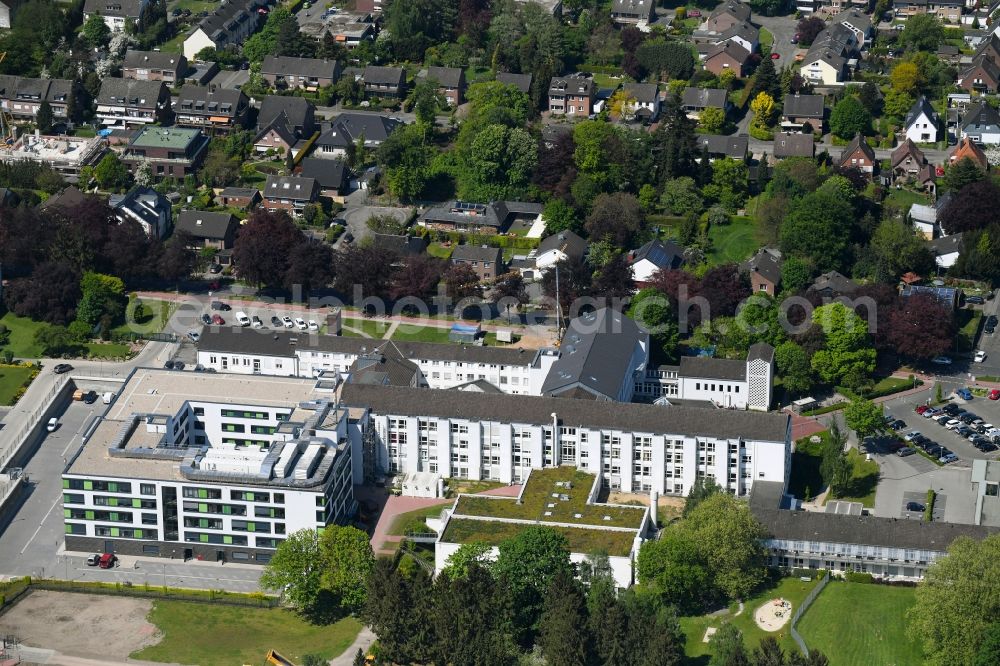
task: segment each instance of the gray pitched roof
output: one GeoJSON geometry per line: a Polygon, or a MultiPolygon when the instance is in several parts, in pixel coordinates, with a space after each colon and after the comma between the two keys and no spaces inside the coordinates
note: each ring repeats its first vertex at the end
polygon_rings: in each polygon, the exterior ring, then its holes
{"type": "Polygon", "coordinates": [[[938,118],[937,114],[924,95],[921,95],[914,103],[908,112],[904,121],[904,126],[908,127],[918,120],[922,114],[926,116],[931,123],[936,123],[938,118]]]}
{"type": "Polygon", "coordinates": [[[1000,113],[990,105],[984,102],[980,102],[969,109],[962,121],[962,125],[963,129],[973,126],[979,126],[980,128],[1000,126],[1000,113]]]}
{"type": "Polygon", "coordinates": [[[642,260],[648,260],[659,268],[668,269],[677,269],[684,261],[682,248],[671,240],[664,242],[658,239],[652,239],[631,254],[630,263],[634,264],[642,260]]]}
{"type": "Polygon", "coordinates": [[[502,259],[502,249],[495,247],[462,244],[456,247],[451,256],[451,261],[465,261],[492,262],[499,263],[502,259]]]}
{"type": "Polygon", "coordinates": [[[865,34],[870,33],[873,27],[870,17],[854,8],[842,11],[831,19],[831,23],[844,24],[848,24],[853,28],[865,34]]]}
{"type": "Polygon", "coordinates": [[[228,213],[193,210],[184,210],[179,213],[175,222],[175,230],[187,232],[196,238],[206,238],[216,240],[224,240],[233,228],[238,227],[238,220],[232,215],[228,213]]]}
{"type": "Polygon", "coordinates": [[[785,440],[790,417],[783,413],[766,413],[731,410],[707,411],[703,408],[678,406],[664,407],[644,404],[584,401],[564,398],[466,392],[459,396],[448,390],[371,386],[347,384],[342,391],[342,402],[349,407],[369,407],[375,413],[477,420],[492,420],[500,422],[545,425],[552,424],[554,412],[559,422],[568,427],[590,427],[654,433],[688,434],[722,438],[749,439],[780,442],[785,440]]]}
{"type": "Polygon", "coordinates": [[[273,123],[283,113],[289,129],[297,127],[305,127],[310,116],[309,112],[313,102],[301,97],[291,96],[267,95],[262,101],[257,121],[257,128],[262,129],[273,123]]]}
{"type": "Polygon", "coordinates": [[[382,386],[414,386],[420,373],[418,366],[405,358],[400,350],[391,341],[387,341],[376,348],[358,356],[349,369],[351,383],[382,386]]]}
{"type": "Polygon", "coordinates": [[[748,351],[748,361],[759,360],[763,360],[769,363],[774,360],[775,350],[772,346],[766,343],[760,342],[751,346],[748,351]]]}
{"type": "Polygon", "coordinates": [[[590,95],[594,93],[595,88],[593,79],[589,77],[573,75],[562,77],[551,77],[549,88],[549,95],[581,94],[590,95]]]}
{"type": "Polygon", "coordinates": [[[631,372],[630,361],[636,346],[649,338],[632,319],[617,311],[606,307],[571,320],[562,339],[559,358],[550,369],[542,388],[542,393],[550,395],[558,394],[578,386],[588,390],[598,395],[616,399],[623,381],[623,372],[631,372]]]}
{"type": "Polygon", "coordinates": [[[869,160],[875,161],[875,154],[874,150],[861,134],[857,134],[845,148],[841,154],[840,163],[843,167],[851,159],[851,155],[860,150],[869,160]]]}
{"type": "Polygon", "coordinates": [[[157,191],[149,187],[137,186],[116,201],[108,201],[114,209],[127,209],[149,224],[152,229],[156,230],[159,225],[159,214],[164,212],[169,220],[172,208],[168,199],[157,191]]]}
{"type": "Polygon", "coordinates": [[[957,252],[962,252],[964,236],[962,232],[954,234],[940,237],[936,239],[926,241],[926,246],[936,257],[957,252]]]}
{"type": "Polygon", "coordinates": [[[401,85],[405,83],[405,70],[400,67],[386,67],[369,65],[364,68],[363,79],[365,83],[392,85],[401,85]]]}
{"type": "Polygon", "coordinates": [[[221,191],[220,196],[227,197],[241,197],[252,198],[255,194],[259,195],[259,190],[255,188],[246,188],[230,186],[225,188],[221,191]]]}
{"type": "Polygon", "coordinates": [[[749,139],[747,136],[733,135],[697,135],[696,140],[699,149],[705,148],[710,155],[724,155],[736,159],[744,159],[748,152],[748,143],[749,139]]]}
{"type": "Polygon", "coordinates": [[[747,261],[746,266],[748,271],[757,273],[774,285],[778,285],[781,277],[781,263],[780,254],[776,250],[772,250],[768,248],[761,248],[747,261]]]}
{"type": "Polygon", "coordinates": [[[498,72],[496,75],[496,80],[507,85],[514,85],[522,92],[526,93],[530,92],[530,88],[532,80],[532,73],[520,74],[504,72],[498,72]]]}
{"type": "Polygon", "coordinates": [[[624,83],[623,89],[625,93],[636,99],[637,103],[655,103],[658,99],[658,87],[656,84],[644,83],[630,83],[624,83]]]}
{"type": "Polygon", "coordinates": [[[86,0],[84,7],[84,13],[88,15],[93,14],[99,14],[102,16],[138,19],[141,14],[143,6],[143,0],[86,0]]]}
{"type": "Polygon", "coordinates": [[[161,96],[166,90],[165,84],[161,81],[147,81],[117,78],[110,78],[103,79],[96,101],[98,105],[117,105],[135,107],[151,108],[156,107],[161,96]]]}
{"type": "Polygon", "coordinates": [[[399,119],[381,114],[373,114],[351,113],[341,113],[331,124],[330,128],[322,133],[316,144],[321,146],[346,147],[353,144],[359,136],[364,135],[366,142],[375,142],[379,143],[386,140],[393,131],[404,123],[399,119]]]}
{"type": "Polygon", "coordinates": [[[232,29],[249,21],[258,21],[256,9],[261,3],[256,0],[229,0],[229,2],[220,5],[211,13],[198,23],[198,27],[212,39],[229,34],[232,29]]]}
{"type": "Polygon", "coordinates": [[[333,188],[338,189],[342,187],[349,177],[349,169],[344,161],[319,158],[305,158],[301,163],[301,175],[310,178],[314,178],[321,187],[327,189],[333,188]]]}
{"type": "Polygon", "coordinates": [[[386,234],[372,234],[372,241],[373,245],[380,248],[390,250],[401,256],[415,256],[423,254],[428,245],[427,239],[422,236],[410,236],[386,234]]]}
{"type": "Polygon", "coordinates": [[[746,364],[745,360],[724,359],[705,357],[682,356],[680,360],[680,374],[685,377],[740,381],[746,379],[746,364]]]}
{"type": "Polygon", "coordinates": [[[558,249],[569,258],[574,260],[582,258],[586,254],[587,246],[587,241],[569,229],[556,234],[552,234],[542,240],[536,250],[536,257],[550,251],[558,249]]]}
{"type": "Polygon", "coordinates": [[[272,74],[277,76],[292,75],[303,77],[330,79],[336,80],[340,66],[339,62],[335,60],[312,58],[303,58],[287,56],[274,56],[270,55],[265,57],[261,67],[261,73],[267,75],[272,74]]]}
{"type": "Polygon", "coordinates": [[[749,6],[736,0],[726,0],[713,9],[709,16],[713,18],[723,14],[729,14],[741,21],[748,21],[751,16],[751,10],[749,6]]]}
{"type": "Polygon", "coordinates": [[[461,68],[432,66],[425,69],[425,78],[429,80],[432,79],[436,80],[441,87],[452,88],[458,88],[462,80],[463,72],[461,68]]]}
{"type": "Polygon", "coordinates": [[[791,157],[812,157],[814,153],[814,139],[811,133],[806,134],[786,133],[780,132],[774,134],[773,153],[776,158],[791,157]]]}
{"type": "Polygon", "coordinates": [[[268,175],[262,192],[265,198],[270,197],[300,199],[311,198],[315,195],[316,187],[316,179],[297,176],[284,176],[268,175]]]}
{"type": "Polygon", "coordinates": [[[688,87],[684,89],[682,96],[682,105],[686,107],[705,108],[716,108],[725,109],[728,102],[727,93],[724,89],[716,89],[688,87]]]}
{"type": "Polygon", "coordinates": [[[821,291],[828,290],[836,294],[846,294],[853,293],[858,288],[858,284],[836,271],[830,271],[817,277],[807,291],[821,291]]]}
{"type": "Polygon", "coordinates": [[[822,120],[824,116],[824,96],[819,94],[796,94],[785,95],[783,103],[783,115],[787,117],[797,117],[814,118],[822,120]]]}
{"type": "Polygon", "coordinates": [[[747,22],[742,22],[734,25],[720,34],[718,39],[723,40],[730,40],[736,37],[739,37],[752,43],[757,41],[759,36],[759,30],[754,26],[747,22]]]}
{"type": "Polygon", "coordinates": [[[168,70],[178,69],[181,76],[186,73],[187,61],[183,55],[156,51],[127,50],[122,65],[124,69],[139,68],[148,68],[168,70]]]}
{"type": "Polygon", "coordinates": [[[248,97],[240,90],[220,88],[212,86],[200,86],[192,84],[186,84],[181,89],[177,97],[178,101],[175,110],[179,112],[234,117],[248,102],[248,97]],[[184,108],[185,104],[190,104],[192,108],[184,108]]]}

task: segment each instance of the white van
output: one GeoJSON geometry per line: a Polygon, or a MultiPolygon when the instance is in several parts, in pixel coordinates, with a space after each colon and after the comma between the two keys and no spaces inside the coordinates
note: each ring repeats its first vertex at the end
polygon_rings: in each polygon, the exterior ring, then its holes
{"type": "Polygon", "coordinates": [[[107,405],[111,404],[114,397],[114,392],[104,392],[102,398],[103,404],[107,405]]]}
{"type": "Polygon", "coordinates": [[[243,327],[248,327],[251,325],[251,321],[245,312],[240,311],[235,314],[235,316],[238,324],[243,327]]]}

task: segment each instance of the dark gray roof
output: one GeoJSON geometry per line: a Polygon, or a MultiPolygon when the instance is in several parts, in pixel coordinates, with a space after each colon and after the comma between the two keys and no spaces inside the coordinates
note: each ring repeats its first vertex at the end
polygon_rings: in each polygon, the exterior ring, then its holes
{"type": "Polygon", "coordinates": [[[737,381],[746,379],[746,362],[742,360],[684,356],[680,360],[680,369],[679,374],[685,377],[724,380],[733,380],[737,381]]]}
{"type": "Polygon", "coordinates": [[[961,251],[963,247],[963,233],[959,233],[941,237],[936,239],[927,241],[926,245],[934,254],[937,257],[961,251]]]}
{"type": "Polygon", "coordinates": [[[749,348],[748,353],[748,361],[759,360],[767,361],[768,363],[773,362],[775,354],[775,349],[770,344],[760,342],[762,343],[756,343],[749,348]]]}
{"type": "MultiPolygon", "coordinates": [[[[13,77],[13,82],[16,88],[13,96],[17,98],[36,101],[43,100],[51,102],[67,102],[74,85],[73,81],[62,79],[45,79],[13,77]]],[[[4,87],[7,91],[7,96],[11,95],[11,91],[6,87],[10,80],[6,80],[4,87]]]]}
{"type": "Polygon", "coordinates": [[[432,66],[426,68],[425,74],[425,78],[429,80],[432,79],[436,80],[441,87],[452,88],[459,88],[463,77],[463,71],[461,68],[432,66]]]}
{"type": "Polygon", "coordinates": [[[286,198],[301,200],[306,199],[312,200],[316,191],[316,179],[297,176],[286,176],[268,175],[263,190],[263,197],[286,198]]]}
{"type": "Polygon", "coordinates": [[[539,256],[547,252],[558,249],[570,259],[574,260],[582,258],[586,254],[587,248],[587,241],[569,229],[556,234],[550,235],[542,240],[536,250],[536,256],[539,256]]]}
{"type": "Polygon", "coordinates": [[[265,75],[273,74],[277,76],[292,75],[303,77],[330,79],[336,80],[340,66],[339,62],[335,60],[312,58],[303,58],[287,56],[274,56],[270,55],[265,57],[261,67],[261,73],[265,75]]]}
{"type": "Polygon", "coordinates": [[[633,320],[620,312],[606,307],[571,320],[561,341],[560,356],[550,369],[542,388],[542,394],[556,395],[578,387],[598,396],[605,396],[612,400],[617,399],[625,373],[632,373],[631,360],[637,346],[648,343],[648,337],[633,320]]]}
{"type": "Polygon", "coordinates": [[[677,269],[684,261],[682,248],[671,240],[665,242],[658,239],[654,239],[646,243],[638,249],[631,253],[630,263],[633,264],[645,259],[660,268],[667,269],[677,269]]]}
{"type": "Polygon", "coordinates": [[[725,53],[743,65],[750,58],[750,52],[739,43],[732,40],[706,46],[708,47],[705,52],[705,59],[706,61],[720,54],[725,53]]]}
{"type": "Polygon", "coordinates": [[[725,109],[728,102],[727,93],[724,89],[716,89],[688,87],[684,89],[682,96],[682,105],[686,107],[703,108],[716,108],[725,109]]]}
{"type": "Polygon", "coordinates": [[[783,103],[783,115],[787,117],[801,117],[823,119],[824,115],[824,96],[817,94],[796,94],[785,95],[783,103]]]}
{"type": "Polygon", "coordinates": [[[779,508],[782,483],[757,481],[752,486],[750,507],[757,520],[761,522],[770,537],[784,540],[852,544],[945,552],[950,544],[958,538],[964,536],[979,540],[1000,532],[999,528],[936,521],[930,522],[903,519],[785,510],[779,508]]]}
{"type": "Polygon", "coordinates": [[[549,89],[549,95],[582,94],[591,96],[594,92],[595,88],[593,79],[589,77],[574,75],[562,77],[551,77],[549,89]]]}
{"type": "Polygon", "coordinates": [[[165,213],[168,221],[171,215],[172,207],[167,198],[155,190],[149,187],[137,186],[118,199],[109,201],[110,205],[116,209],[127,209],[147,223],[153,231],[153,235],[156,235],[159,225],[159,217],[161,213],[165,213]]]}
{"type": "Polygon", "coordinates": [[[651,16],[656,4],[656,0],[613,0],[611,12],[614,14],[620,14],[633,15],[641,17],[647,17],[651,16]]]}
{"type": "Polygon", "coordinates": [[[351,145],[363,134],[366,141],[379,143],[385,141],[392,132],[404,123],[397,118],[379,114],[373,114],[351,113],[341,113],[331,124],[330,128],[322,133],[316,144],[321,145],[346,148],[351,145]]]}
{"type": "Polygon", "coordinates": [[[492,262],[499,263],[502,259],[502,251],[499,247],[494,247],[474,245],[467,245],[463,244],[456,247],[451,256],[451,261],[465,261],[492,262]]]}
{"type": "Polygon", "coordinates": [[[514,85],[521,91],[525,93],[529,93],[532,80],[532,73],[520,74],[505,72],[498,72],[496,75],[496,80],[507,85],[514,85]]]}
{"type": "Polygon", "coordinates": [[[471,391],[492,394],[504,394],[500,388],[484,379],[477,379],[454,386],[446,390],[461,391],[471,391]]]}
{"type": "Polygon", "coordinates": [[[698,134],[696,138],[699,148],[705,148],[710,155],[722,155],[736,159],[743,159],[747,156],[748,150],[748,137],[739,135],[708,135],[698,134]]]}
{"type": "Polygon", "coordinates": [[[155,108],[162,95],[169,95],[165,85],[162,81],[149,81],[115,78],[104,78],[96,102],[100,105],[110,105],[149,108],[155,108]]]}
{"type": "Polygon", "coordinates": [[[430,208],[420,215],[420,220],[456,224],[465,224],[474,223],[479,226],[488,226],[502,229],[508,225],[512,216],[521,215],[540,215],[544,208],[539,204],[527,202],[505,201],[495,201],[486,203],[468,202],[453,200],[434,207],[430,208]]]}
{"type": "Polygon", "coordinates": [[[810,291],[830,291],[836,294],[846,294],[853,293],[858,288],[858,284],[836,271],[830,271],[817,277],[808,289],[810,291]]]}
{"type": "Polygon", "coordinates": [[[922,115],[924,115],[933,123],[937,121],[937,114],[932,107],[925,96],[921,95],[914,103],[908,112],[904,121],[904,126],[908,127],[922,115]]]}
{"type": "Polygon", "coordinates": [[[874,162],[875,158],[875,152],[863,136],[859,132],[847,145],[841,155],[840,162],[841,166],[848,164],[852,154],[860,150],[868,159],[874,162]]]}
{"type": "Polygon", "coordinates": [[[863,33],[867,34],[871,32],[873,26],[870,17],[854,8],[843,10],[831,19],[831,23],[847,24],[863,33]]]}
{"type": "Polygon", "coordinates": [[[427,239],[422,236],[410,236],[386,234],[373,234],[372,239],[373,245],[380,248],[390,250],[401,256],[414,256],[423,254],[428,245],[427,239]]]}
{"type": "Polygon", "coordinates": [[[973,126],[979,126],[979,128],[994,127],[1000,126],[1000,113],[990,105],[984,102],[980,102],[969,109],[962,121],[962,125],[963,129],[973,126]]]}
{"type": "Polygon", "coordinates": [[[185,75],[187,67],[187,61],[185,57],[179,54],[155,51],[149,51],[127,50],[122,65],[124,69],[139,68],[148,68],[166,70],[178,69],[180,75],[185,75]]]}
{"type": "Polygon", "coordinates": [[[710,15],[711,19],[723,14],[729,14],[741,21],[749,21],[751,14],[751,10],[749,6],[742,3],[737,0],[727,0],[714,8],[710,15]]]}
{"type": "Polygon", "coordinates": [[[192,210],[185,210],[178,214],[175,224],[175,230],[187,232],[196,238],[206,238],[216,240],[224,240],[232,229],[238,226],[238,220],[231,214],[227,213],[192,210]]]}
{"type": "Polygon", "coordinates": [[[228,36],[231,30],[237,32],[233,29],[249,21],[257,22],[258,18],[256,8],[264,3],[257,0],[229,0],[229,2],[219,5],[214,12],[205,17],[198,23],[198,27],[207,35],[214,40],[221,36],[228,36]]]}
{"type": "Polygon", "coordinates": [[[220,196],[229,197],[241,197],[252,198],[255,194],[259,196],[259,190],[255,188],[244,188],[231,186],[225,188],[221,191],[220,196]]]}
{"type": "Polygon", "coordinates": [[[781,277],[781,263],[780,254],[775,250],[771,250],[767,248],[760,248],[746,263],[746,268],[749,272],[753,272],[757,273],[774,285],[778,285],[781,277]]]}
{"type": "Polygon", "coordinates": [[[258,114],[257,125],[258,130],[268,127],[284,113],[287,129],[292,130],[297,127],[305,127],[309,124],[311,102],[303,97],[289,96],[269,95],[264,97],[258,114]]]}
{"type": "Polygon", "coordinates": [[[402,353],[393,343],[389,341],[372,350],[358,356],[349,369],[351,383],[384,386],[401,386],[408,387],[417,385],[417,379],[420,374],[418,366],[405,358],[402,353]]]}
{"type": "Polygon", "coordinates": [[[759,36],[759,30],[754,26],[747,22],[741,22],[724,31],[719,35],[719,39],[729,40],[734,38],[739,37],[751,43],[756,42],[759,36]]]}
{"type": "Polygon", "coordinates": [[[779,132],[774,134],[773,153],[776,158],[791,157],[812,157],[814,154],[814,139],[811,133],[806,134],[786,133],[779,132]]]}
{"type": "Polygon", "coordinates": [[[783,442],[786,438],[790,419],[787,414],[724,410],[715,410],[709,413],[705,409],[677,406],[664,407],[645,404],[586,401],[552,397],[467,392],[460,396],[449,390],[353,385],[345,385],[340,396],[347,407],[370,407],[374,413],[493,421],[539,425],[551,425],[554,412],[559,422],[569,427],[587,427],[617,429],[632,432],[696,435],[712,437],[783,442]]]}
{"type": "Polygon", "coordinates": [[[61,191],[51,196],[47,199],[39,204],[38,208],[43,210],[49,208],[54,208],[58,207],[66,210],[70,210],[85,202],[89,198],[97,198],[97,195],[85,193],[75,186],[71,185],[61,191]]]}
{"type": "Polygon", "coordinates": [[[313,158],[307,158],[301,161],[301,176],[312,178],[324,189],[339,189],[347,182],[349,175],[349,169],[344,161],[335,159],[313,158]]]}
{"type": "Polygon", "coordinates": [[[279,113],[270,123],[260,128],[254,138],[254,144],[260,141],[269,133],[273,131],[279,136],[284,143],[290,147],[294,146],[296,142],[296,135],[291,128],[291,124],[283,113],[279,113]]]}
{"type": "Polygon", "coordinates": [[[385,67],[369,65],[364,68],[363,79],[366,84],[370,83],[388,85],[400,85],[405,84],[405,70],[400,67],[385,67]]]}
{"type": "Polygon", "coordinates": [[[84,7],[84,13],[88,15],[97,13],[102,16],[130,18],[136,19],[140,17],[143,6],[143,0],[86,0],[84,7]]]}
{"type": "Polygon", "coordinates": [[[241,90],[218,88],[214,86],[200,86],[192,84],[184,84],[177,96],[178,101],[174,111],[186,114],[198,114],[234,117],[245,108],[248,102],[248,98],[241,90]],[[185,103],[190,103],[192,108],[184,108],[185,103]],[[199,102],[202,103],[201,108],[197,107],[199,102]]]}

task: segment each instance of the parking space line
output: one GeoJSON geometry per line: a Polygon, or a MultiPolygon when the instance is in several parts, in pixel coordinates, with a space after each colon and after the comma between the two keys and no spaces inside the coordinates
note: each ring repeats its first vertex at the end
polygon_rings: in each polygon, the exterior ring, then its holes
{"type": "Polygon", "coordinates": [[[30,539],[25,544],[21,550],[20,553],[22,556],[45,524],[49,516],[58,504],[63,500],[60,494],[53,503],[49,510],[48,510],[37,528],[30,539]]]}

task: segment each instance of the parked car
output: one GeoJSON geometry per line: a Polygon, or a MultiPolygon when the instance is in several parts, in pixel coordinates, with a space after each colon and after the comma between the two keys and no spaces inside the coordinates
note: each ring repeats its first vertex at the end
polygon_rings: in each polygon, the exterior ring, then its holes
{"type": "Polygon", "coordinates": [[[284,316],[282,319],[283,324],[285,328],[293,328],[295,325],[292,319],[288,316],[284,316]]]}
{"type": "Polygon", "coordinates": [[[951,453],[946,453],[937,460],[943,464],[948,464],[953,463],[958,461],[959,459],[955,454],[951,453]]]}
{"type": "Polygon", "coordinates": [[[300,317],[294,318],[294,326],[300,330],[307,330],[307,325],[305,321],[300,317]]]}
{"type": "Polygon", "coordinates": [[[100,554],[91,554],[86,560],[86,564],[89,566],[98,566],[102,555],[100,554]]]}
{"type": "Polygon", "coordinates": [[[169,360],[164,363],[164,369],[173,370],[174,368],[175,363],[173,360],[169,360]]]}
{"type": "Polygon", "coordinates": [[[318,323],[314,320],[309,320],[307,324],[308,329],[309,331],[318,332],[320,327],[319,327],[318,323]]]}
{"type": "Polygon", "coordinates": [[[906,502],[906,510],[914,512],[922,512],[926,509],[924,505],[914,501],[906,502]]]}
{"type": "Polygon", "coordinates": [[[982,305],[985,303],[984,297],[972,295],[974,296],[967,296],[965,299],[965,304],[982,305]]]}
{"type": "Polygon", "coordinates": [[[951,365],[952,361],[950,357],[945,356],[937,356],[932,359],[932,363],[943,365],[951,365]]]}
{"type": "Polygon", "coordinates": [[[901,429],[906,428],[906,423],[901,420],[897,420],[888,425],[890,428],[896,431],[903,430],[901,429]]]}
{"type": "Polygon", "coordinates": [[[97,392],[92,390],[85,393],[83,397],[84,404],[92,404],[96,402],[98,398],[97,392]]]}
{"type": "Polygon", "coordinates": [[[282,327],[283,323],[281,319],[277,316],[272,316],[270,319],[271,324],[276,327],[282,327]]]}
{"type": "Polygon", "coordinates": [[[212,323],[212,316],[206,313],[201,316],[201,320],[204,325],[211,325],[212,323]]]}
{"type": "Polygon", "coordinates": [[[101,555],[98,564],[99,568],[105,569],[109,569],[117,566],[118,558],[112,553],[105,553],[101,555]]]}
{"type": "Polygon", "coordinates": [[[197,343],[200,339],[200,333],[195,330],[189,330],[186,335],[191,341],[197,343]]]}
{"type": "Polygon", "coordinates": [[[253,315],[251,322],[251,326],[255,329],[260,329],[264,326],[262,321],[258,315],[253,315]]]}
{"type": "Polygon", "coordinates": [[[916,437],[921,436],[921,433],[917,431],[912,431],[903,437],[904,441],[908,442],[912,442],[916,437]]]}
{"type": "Polygon", "coordinates": [[[987,352],[980,350],[975,352],[974,362],[979,363],[984,362],[987,356],[987,352]]]}
{"type": "Polygon", "coordinates": [[[922,416],[926,418],[930,418],[936,415],[941,415],[941,410],[937,408],[931,407],[922,412],[922,416]]]}
{"type": "Polygon", "coordinates": [[[960,388],[955,391],[956,395],[957,395],[963,399],[969,401],[973,399],[973,395],[968,388],[960,388]]]}
{"type": "Polygon", "coordinates": [[[945,413],[952,414],[958,413],[961,409],[957,404],[953,403],[949,403],[942,409],[945,413]]]}
{"type": "Polygon", "coordinates": [[[175,361],[174,364],[174,368],[172,369],[179,371],[184,369],[185,367],[185,363],[181,361],[175,361]]]}
{"type": "Polygon", "coordinates": [[[969,412],[966,412],[955,417],[959,420],[966,425],[970,425],[979,418],[976,415],[969,412]]]}
{"type": "Polygon", "coordinates": [[[48,420],[46,428],[48,432],[54,432],[58,427],[59,423],[57,417],[53,417],[48,420]]]}
{"type": "Polygon", "coordinates": [[[69,364],[61,363],[54,366],[53,371],[56,374],[63,374],[72,370],[74,368],[69,364]]]}
{"type": "Polygon", "coordinates": [[[963,423],[957,419],[951,419],[945,423],[945,427],[948,429],[954,430],[963,423]]]}
{"type": "Polygon", "coordinates": [[[960,436],[964,438],[967,438],[974,433],[972,430],[966,426],[957,426],[954,431],[960,436]]]}
{"type": "Polygon", "coordinates": [[[230,305],[221,301],[212,301],[211,306],[212,310],[225,311],[229,311],[232,309],[230,305]]]}
{"type": "Polygon", "coordinates": [[[212,274],[217,274],[221,273],[223,269],[222,265],[217,263],[213,263],[209,268],[209,272],[212,274]]]}
{"type": "Polygon", "coordinates": [[[986,319],[985,326],[990,327],[996,327],[1000,321],[996,315],[989,315],[986,319]]]}
{"type": "Polygon", "coordinates": [[[1000,389],[993,389],[988,393],[988,398],[991,400],[1000,400],[1000,389]]]}
{"type": "Polygon", "coordinates": [[[903,447],[896,452],[896,455],[900,457],[905,457],[915,454],[915,449],[908,447],[903,447]]]}
{"type": "Polygon", "coordinates": [[[222,316],[216,314],[212,316],[212,324],[219,326],[225,325],[225,321],[222,316]]]}
{"type": "Polygon", "coordinates": [[[251,321],[245,312],[241,311],[237,311],[235,315],[236,322],[242,327],[248,327],[251,325],[251,321]]]}
{"type": "Polygon", "coordinates": [[[918,405],[915,409],[915,413],[922,415],[931,408],[929,406],[925,405],[918,405]]]}

